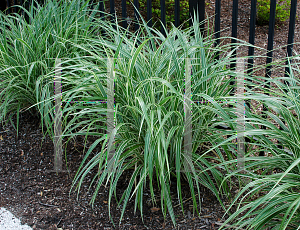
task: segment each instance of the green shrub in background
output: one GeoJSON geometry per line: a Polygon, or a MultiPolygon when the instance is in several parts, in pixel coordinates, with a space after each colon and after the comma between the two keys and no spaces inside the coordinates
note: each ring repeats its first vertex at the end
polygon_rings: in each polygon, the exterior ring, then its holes
{"type": "MultiPolygon", "coordinates": [[[[257,24],[260,25],[266,25],[269,23],[270,9],[270,0],[258,0],[257,3],[257,24]]],[[[280,0],[277,2],[276,9],[276,18],[277,22],[284,22],[289,18],[290,12],[291,1],[289,0],[280,0]]]]}

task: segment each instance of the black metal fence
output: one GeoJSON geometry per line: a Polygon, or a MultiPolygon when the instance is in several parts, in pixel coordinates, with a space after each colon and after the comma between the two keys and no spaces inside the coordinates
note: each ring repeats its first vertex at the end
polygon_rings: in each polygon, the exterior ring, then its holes
{"type": "MultiPolygon", "coordinates": [[[[270,64],[272,61],[275,24],[276,0],[271,0],[270,3],[269,30],[268,35],[267,52],[267,57],[266,64],[270,64]]],[[[292,51],[294,39],[295,22],[297,5],[297,0],[291,0],[289,27],[289,31],[287,41],[287,56],[292,56],[292,51]]],[[[189,15],[192,17],[194,9],[199,15],[200,21],[205,20],[205,0],[189,0],[189,15]]],[[[249,43],[253,45],[255,44],[256,8],[257,6],[257,0],[251,0],[250,26],[249,37],[249,43]]],[[[15,12],[13,5],[22,5],[24,4],[27,9],[29,7],[30,1],[18,0],[2,0],[0,4],[0,10],[10,13],[15,12]]],[[[220,31],[221,25],[220,20],[221,4],[221,0],[215,0],[215,28],[216,46],[220,41],[220,31]]],[[[234,38],[237,38],[238,16],[238,0],[233,0],[232,15],[232,31],[231,35],[233,38],[231,42],[234,43],[236,42],[234,38]]],[[[175,9],[174,13],[175,25],[177,28],[180,24],[180,4],[179,0],[175,0],[175,9]]],[[[152,27],[153,24],[152,19],[152,0],[147,0],[147,17],[148,25],[152,27]]],[[[160,18],[165,27],[166,25],[166,13],[165,0],[160,0],[160,7],[161,13],[160,18]]],[[[126,0],[122,0],[121,7],[122,5],[122,10],[123,26],[126,27],[127,23],[125,19],[127,17],[126,4],[126,0]]],[[[115,15],[115,0],[109,0],[110,15],[115,15]]],[[[134,5],[137,9],[134,9],[134,16],[136,20],[140,19],[136,11],[139,10],[139,0],[134,0],[134,5]]],[[[248,59],[248,74],[250,74],[253,66],[253,58],[248,59]]],[[[100,0],[98,6],[100,11],[104,11],[104,1],[100,0]]],[[[271,65],[267,65],[266,70],[266,76],[271,76],[271,65]]],[[[250,57],[254,55],[254,47],[249,47],[248,53],[250,57]]],[[[136,22],[134,29],[138,30],[138,25],[136,22]]],[[[201,30],[204,31],[204,22],[201,26],[201,30]]],[[[286,67],[286,74],[288,74],[289,69],[286,67]]],[[[235,67],[235,63],[232,63],[231,67],[235,67]]],[[[39,0],[40,3],[47,0],[39,0]]],[[[232,54],[235,58],[236,53],[232,54]]],[[[162,34],[164,31],[162,27],[162,34]]]]}

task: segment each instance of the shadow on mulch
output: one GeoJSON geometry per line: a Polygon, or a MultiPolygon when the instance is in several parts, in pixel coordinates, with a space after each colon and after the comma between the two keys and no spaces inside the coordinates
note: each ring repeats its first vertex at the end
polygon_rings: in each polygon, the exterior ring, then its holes
{"type": "MultiPolygon", "coordinates": [[[[108,188],[102,186],[100,190],[93,209],[89,203],[94,191],[86,192],[93,175],[89,175],[81,190],[78,201],[76,201],[76,193],[72,192],[69,196],[72,181],[83,157],[83,139],[77,138],[75,143],[72,139],[67,145],[67,156],[69,172],[58,173],[48,171],[53,170],[53,157],[54,149],[53,142],[47,134],[41,147],[43,137],[42,130],[39,126],[39,119],[31,117],[29,113],[20,113],[20,126],[18,139],[11,123],[0,127],[0,205],[6,208],[21,219],[22,224],[26,223],[34,229],[114,229],[108,215],[108,188]]],[[[218,229],[218,225],[214,222],[220,221],[224,212],[218,202],[207,188],[201,187],[201,217],[193,214],[193,207],[189,192],[188,184],[183,184],[183,195],[184,205],[185,215],[183,215],[180,205],[177,205],[176,182],[172,186],[172,201],[177,223],[176,229],[218,229]]],[[[111,213],[117,229],[175,229],[168,214],[165,222],[161,210],[154,211],[150,198],[150,191],[145,190],[143,210],[144,218],[143,224],[139,210],[134,215],[134,199],[129,201],[120,227],[118,223],[121,213],[121,208],[117,209],[114,197],[111,206],[111,213]]],[[[125,189],[126,182],[122,185],[118,185],[117,196],[119,199],[125,189]]],[[[130,177],[132,172],[125,172],[120,181],[127,181],[130,177]]],[[[157,207],[160,207],[160,194],[156,189],[157,201],[157,207]]],[[[87,142],[87,149],[93,142],[94,138],[89,138],[87,142]]],[[[16,124],[15,115],[12,121],[16,124]]]]}

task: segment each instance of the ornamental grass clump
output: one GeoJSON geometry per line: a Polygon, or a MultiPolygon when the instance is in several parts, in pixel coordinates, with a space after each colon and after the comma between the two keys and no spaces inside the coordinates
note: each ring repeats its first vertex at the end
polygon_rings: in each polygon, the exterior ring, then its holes
{"type": "MultiPolygon", "coordinates": [[[[108,79],[114,78],[114,109],[108,109],[107,103],[96,103],[87,105],[83,103],[68,104],[62,108],[65,126],[63,136],[72,138],[78,135],[91,135],[99,137],[87,151],[75,177],[72,188],[76,189],[79,195],[86,175],[94,175],[90,187],[94,189],[91,204],[94,204],[101,186],[109,186],[109,216],[113,196],[116,192],[122,174],[128,171],[134,171],[121,198],[115,197],[121,210],[120,223],[129,199],[135,198],[135,212],[138,208],[143,219],[143,195],[145,190],[149,188],[154,205],[156,196],[160,194],[160,206],[165,218],[168,211],[174,225],[176,224],[170,190],[171,178],[175,178],[177,185],[177,196],[183,211],[181,184],[184,179],[189,185],[194,206],[199,215],[200,196],[200,185],[207,186],[222,204],[222,195],[230,196],[230,188],[226,182],[221,185],[224,177],[220,170],[231,171],[226,165],[218,165],[225,157],[231,160],[237,157],[228,150],[222,152],[222,146],[216,148],[212,155],[202,153],[216,144],[216,140],[225,142],[220,131],[214,125],[216,121],[223,122],[230,119],[230,115],[234,115],[232,108],[225,107],[226,103],[224,99],[232,89],[229,76],[235,76],[234,72],[225,67],[231,63],[232,46],[214,47],[215,42],[211,35],[205,38],[201,36],[199,24],[195,19],[192,27],[182,30],[173,26],[171,31],[166,33],[166,37],[157,30],[151,28],[143,21],[138,32],[132,33],[113,22],[98,20],[99,27],[105,30],[106,37],[86,38],[86,44],[72,44],[77,48],[84,50],[88,55],[68,60],[75,64],[63,67],[62,76],[63,85],[72,84],[72,88],[63,92],[63,99],[68,100],[77,100],[94,102],[108,100],[108,79]],[[184,155],[185,115],[184,103],[192,103],[192,119],[193,136],[190,156],[184,155]],[[192,66],[191,87],[193,101],[184,98],[186,85],[186,66],[189,61],[185,58],[190,58],[192,66]],[[107,135],[107,114],[114,114],[114,129],[107,135]],[[155,194],[154,184],[158,185],[159,194],[155,194]],[[215,59],[218,50],[220,54],[220,60],[215,59]],[[70,122],[65,122],[69,116],[73,117],[70,122]],[[98,145],[102,150],[93,152],[98,145]],[[188,171],[185,165],[186,161],[189,166],[188,171]],[[109,154],[114,147],[114,154],[109,154]],[[108,143],[115,143],[113,147],[108,143]],[[73,131],[79,128],[78,132],[73,131]]],[[[224,135],[232,135],[231,140],[235,138],[234,133],[222,131],[224,135]]]]}
{"type": "Polygon", "coordinates": [[[74,44],[85,42],[84,37],[95,37],[96,33],[93,26],[93,14],[90,13],[87,5],[89,1],[67,0],[60,1],[50,0],[44,6],[32,1],[29,11],[19,6],[15,6],[24,9],[24,16],[17,14],[6,15],[0,11],[0,74],[1,78],[0,85],[0,122],[10,121],[13,115],[17,114],[17,133],[19,124],[19,113],[25,110],[29,110],[33,115],[37,116],[41,119],[41,123],[50,123],[54,116],[53,113],[48,113],[54,105],[53,101],[46,103],[45,102],[53,93],[53,79],[47,78],[47,74],[53,72],[56,58],[74,57],[77,55],[81,56],[83,51],[70,46],[70,41],[74,44]],[[24,20],[28,17],[28,21],[24,20]]]}
{"type": "MultiPolygon", "coordinates": [[[[232,206],[236,205],[237,209],[225,222],[223,227],[243,229],[300,229],[300,129],[300,79],[299,81],[300,67],[299,56],[297,55],[291,59],[291,63],[287,66],[290,71],[289,77],[271,78],[254,77],[253,79],[258,83],[253,84],[253,88],[260,88],[264,92],[258,93],[253,91],[246,95],[245,99],[251,99],[265,105],[268,111],[262,111],[262,114],[249,114],[247,119],[248,126],[244,135],[257,138],[252,144],[260,147],[268,156],[261,157],[254,155],[245,157],[245,171],[237,170],[228,175],[224,180],[225,181],[229,178],[236,177],[248,182],[245,186],[241,188],[227,211],[229,212],[232,206]],[[276,86],[270,88],[261,86],[272,83],[276,86]],[[279,143],[274,143],[274,138],[279,143]]],[[[275,64],[274,68],[284,68],[285,66],[275,64]]]]}

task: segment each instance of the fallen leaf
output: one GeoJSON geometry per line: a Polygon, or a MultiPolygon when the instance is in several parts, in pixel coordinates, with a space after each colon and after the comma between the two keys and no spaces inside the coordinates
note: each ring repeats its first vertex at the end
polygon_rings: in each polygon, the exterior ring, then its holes
{"type": "Polygon", "coordinates": [[[43,193],[42,190],[40,194],[42,197],[43,193]]]}
{"type": "Polygon", "coordinates": [[[3,138],[2,135],[0,135],[0,139],[2,142],[3,138]]]}
{"type": "Polygon", "coordinates": [[[61,211],[58,207],[57,210],[58,212],[62,212],[61,211]]]}
{"type": "Polygon", "coordinates": [[[41,152],[40,155],[43,156],[43,152],[41,152]]]}
{"type": "Polygon", "coordinates": [[[107,204],[108,202],[104,200],[103,199],[103,203],[107,204]]]}
{"type": "Polygon", "coordinates": [[[21,156],[25,155],[24,154],[24,151],[22,149],[21,151],[21,156]]]}
{"type": "Polygon", "coordinates": [[[161,209],[159,208],[153,207],[152,209],[151,207],[151,212],[155,212],[161,209]]]}

